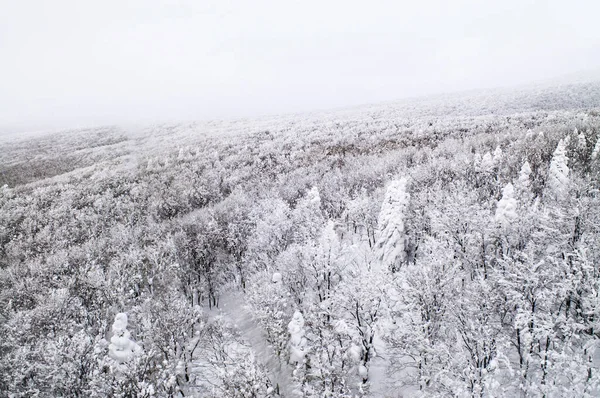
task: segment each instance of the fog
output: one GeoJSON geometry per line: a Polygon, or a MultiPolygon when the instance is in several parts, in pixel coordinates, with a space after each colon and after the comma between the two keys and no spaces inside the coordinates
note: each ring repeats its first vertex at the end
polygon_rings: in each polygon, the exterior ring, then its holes
{"type": "Polygon", "coordinates": [[[97,1],[20,1],[0,0],[0,133],[111,124],[241,117],[288,112],[300,112],[477,88],[508,86],[542,80],[600,66],[600,30],[597,25],[600,3],[592,1],[555,1],[539,2],[516,0],[497,2],[459,1],[272,1],[111,0],[97,1]]]}

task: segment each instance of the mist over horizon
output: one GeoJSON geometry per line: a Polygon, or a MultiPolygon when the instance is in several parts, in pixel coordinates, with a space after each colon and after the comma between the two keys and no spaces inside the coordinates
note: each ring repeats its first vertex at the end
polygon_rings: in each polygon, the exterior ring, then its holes
{"type": "Polygon", "coordinates": [[[377,1],[367,7],[358,2],[285,2],[260,1],[249,4],[236,0],[218,2],[114,0],[93,4],[64,0],[51,3],[35,0],[6,3],[0,19],[0,46],[3,56],[0,72],[0,132],[66,129],[87,126],[238,118],[314,111],[476,89],[516,86],[600,68],[600,33],[595,27],[594,17],[600,10],[600,5],[578,0],[567,5],[552,0],[542,7],[532,2],[509,1],[489,7],[467,0],[452,5],[435,0],[420,3],[377,1]]]}
{"type": "Polygon", "coordinates": [[[467,88],[461,90],[426,93],[395,98],[381,99],[370,102],[358,102],[319,108],[255,113],[200,117],[187,117],[183,118],[171,117],[144,118],[127,120],[120,120],[114,119],[96,122],[92,121],[59,125],[36,125],[14,128],[0,125],[0,137],[33,136],[37,134],[42,134],[73,130],[88,129],[111,126],[117,126],[123,128],[143,128],[153,125],[221,121],[231,121],[249,119],[258,119],[282,116],[305,115],[324,112],[333,112],[373,106],[391,105],[395,103],[418,102],[425,100],[440,100],[446,97],[455,97],[463,95],[471,96],[479,94],[487,95],[491,92],[501,92],[507,94],[529,90],[535,87],[552,87],[584,83],[600,82],[600,69],[592,69],[556,76],[547,79],[502,86],[467,88]]]}

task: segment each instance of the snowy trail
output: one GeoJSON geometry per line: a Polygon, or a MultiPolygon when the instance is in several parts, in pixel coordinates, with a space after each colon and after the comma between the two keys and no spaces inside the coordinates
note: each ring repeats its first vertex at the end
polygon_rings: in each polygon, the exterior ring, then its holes
{"type": "Polygon", "coordinates": [[[369,370],[369,375],[371,386],[369,395],[372,397],[389,397],[393,396],[389,390],[387,383],[388,378],[387,373],[389,366],[389,361],[386,356],[385,342],[376,334],[373,343],[377,356],[372,359],[369,370]]]}
{"type": "Polygon", "coordinates": [[[253,318],[245,306],[246,304],[243,292],[233,291],[224,292],[219,301],[219,306],[217,314],[222,316],[223,320],[231,326],[238,330],[241,336],[254,352],[257,359],[267,370],[270,378],[274,386],[279,386],[279,396],[289,398],[299,397],[295,384],[292,378],[292,367],[282,362],[268,345],[264,337],[262,328],[253,318]]]}

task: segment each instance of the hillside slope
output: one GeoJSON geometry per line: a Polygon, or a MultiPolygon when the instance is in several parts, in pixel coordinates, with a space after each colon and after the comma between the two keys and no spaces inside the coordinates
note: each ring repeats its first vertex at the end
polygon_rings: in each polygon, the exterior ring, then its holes
{"type": "Polygon", "coordinates": [[[523,90],[462,94],[306,115],[154,126],[133,131],[115,127],[1,141],[0,163],[0,396],[175,396],[200,390],[203,397],[259,397],[292,395],[321,397],[374,396],[595,396],[599,395],[600,243],[600,84],[588,83],[523,90]],[[142,348],[121,361],[110,355],[114,337],[124,328],[110,328],[116,315],[127,312],[129,337],[142,348]],[[220,308],[232,322],[215,322],[211,317],[224,295],[246,305],[243,309],[220,308]],[[231,350],[249,344],[246,350],[231,350]]]}

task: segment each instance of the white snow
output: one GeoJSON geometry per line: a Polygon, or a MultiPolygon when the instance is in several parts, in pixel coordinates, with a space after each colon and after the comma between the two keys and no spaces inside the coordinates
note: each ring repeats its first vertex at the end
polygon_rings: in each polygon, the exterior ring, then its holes
{"type": "Polygon", "coordinates": [[[352,345],[348,350],[348,355],[353,361],[357,362],[360,360],[362,353],[362,351],[360,347],[356,345],[352,345]]]}
{"type": "Polygon", "coordinates": [[[359,376],[365,379],[368,377],[368,370],[365,366],[361,365],[358,368],[358,372],[359,376]]]}
{"type": "Polygon", "coordinates": [[[277,272],[274,272],[272,276],[272,282],[275,283],[281,283],[282,279],[282,277],[281,273],[277,272]]]}
{"type": "Polygon", "coordinates": [[[375,334],[373,345],[375,350],[376,356],[371,359],[368,373],[370,384],[370,395],[374,397],[382,397],[393,396],[390,391],[390,387],[388,371],[390,363],[386,356],[386,346],[384,341],[380,338],[379,334],[375,334]]]}

